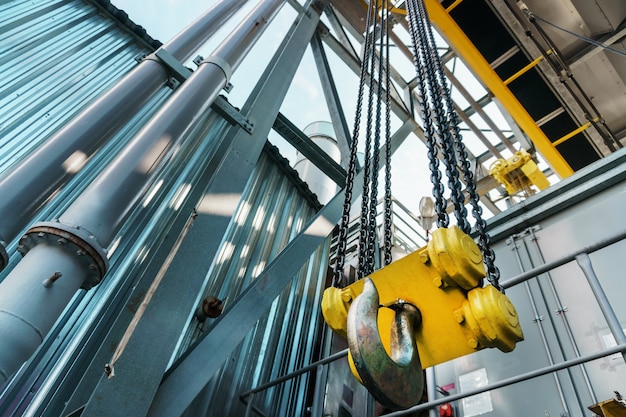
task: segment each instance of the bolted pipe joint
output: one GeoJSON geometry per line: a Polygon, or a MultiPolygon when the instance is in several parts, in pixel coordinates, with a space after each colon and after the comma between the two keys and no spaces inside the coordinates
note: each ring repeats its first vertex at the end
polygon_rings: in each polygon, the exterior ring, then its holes
{"type": "Polygon", "coordinates": [[[2,238],[0,235],[0,271],[4,269],[7,265],[9,261],[9,257],[8,253],[6,249],[6,243],[2,238]]]}
{"type": "Polygon", "coordinates": [[[85,279],[80,288],[88,290],[99,284],[104,276],[108,268],[108,259],[106,255],[106,250],[100,245],[95,236],[79,226],[73,226],[57,221],[41,222],[32,226],[20,240],[18,250],[23,256],[35,246],[42,243],[55,244],[66,249],[70,253],[74,255],[82,266],[85,272],[85,279]]]}
{"type": "Polygon", "coordinates": [[[58,222],[45,222],[34,225],[20,241],[18,249],[25,257],[0,285],[0,363],[0,385],[10,378],[29,357],[34,353],[76,292],[81,288],[87,290],[98,284],[107,270],[108,260],[104,251],[93,236],[83,229],[58,222]]]}

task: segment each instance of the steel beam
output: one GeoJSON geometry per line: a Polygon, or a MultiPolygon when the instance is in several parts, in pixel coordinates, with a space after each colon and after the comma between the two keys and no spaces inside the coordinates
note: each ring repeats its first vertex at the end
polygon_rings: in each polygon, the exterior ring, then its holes
{"type": "Polygon", "coordinates": [[[456,23],[436,0],[426,0],[425,2],[432,22],[465,62],[486,86],[500,101],[533,142],[549,164],[562,179],[574,173],[572,169],[562,156],[554,147],[543,131],[539,127],[514,95],[502,81],[484,58],[456,23]]]}
{"type": "MultiPolygon", "coordinates": [[[[339,220],[342,213],[344,195],[340,191],[309,223],[245,290],[230,306],[229,311],[216,320],[210,332],[206,333],[194,346],[173,365],[166,375],[157,393],[150,412],[151,417],[179,416],[202,389],[227,358],[230,353],[243,339],[251,328],[270,307],[275,298],[284,288],[314,251],[327,237],[339,220]]],[[[392,136],[392,153],[395,152],[412,130],[412,123],[406,123],[392,136]]],[[[362,170],[355,178],[354,189],[360,190],[363,180],[362,170]]],[[[382,148],[380,161],[384,161],[386,152],[382,148]]],[[[353,201],[360,195],[357,191],[353,196],[353,201]]]]}
{"type": "MultiPolygon", "coordinates": [[[[0,269],[5,268],[8,258],[5,247],[6,243],[16,238],[18,233],[26,227],[28,221],[53,192],[72,176],[77,171],[65,168],[74,160],[86,160],[94,153],[110,138],[161,88],[167,83],[169,75],[167,68],[155,57],[149,57],[135,68],[106,93],[85,109],[82,113],[67,124],[27,158],[0,178],[0,226],[0,269]]],[[[200,46],[216,32],[247,0],[223,0],[216,4],[167,43],[160,49],[168,52],[174,58],[182,61],[188,59],[196,48],[200,46]]]]}
{"type": "Polygon", "coordinates": [[[321,82],[323,91],[334,129],[341,155],[342,167],[348,167],[351,144],[351,137],[350,130],[346,121],[344,112],[328,61],[319,33],[316,33],[311,40],[311,47],[321,82]]]}
{"type": "Polygon", "coordinates": [[[341,187],[345,186],[346,171],[338,164],[322,149],[317,145],[305,134],[290,121],[281,113],[279,113],[273,125],[274,130],[278,133],[293,146],[304,156],[332,180],[341,187]]]}
{"type": "MultiPolygon", "coordinates": [[[[102,377],[86,409],[86,415],[110,415],[111,403],[116,404],[116,415],[123,416],[128,415],[139,416],[146,415],[172,355],[182,328],[186,325],[190,315],[196,308],[195,302],[205,277],[212,264],[237,203],[252,172],[289,86],[288,80],[292,79],[318,22],[319,15],[314,12],[307,15],[302,15],[286,37],[241,111],[244,116],[254,122],[255,128],[252,136],[236,126],[230,129],[223,141],[224,145],[218,153],[228,155],[224,158],[216,159],[210,165],[212,179],[208,184],[196,206],[197,217],[162,280],[159,288],[138,323],[115,367],[117,371],[115,378],[102,377]],[[159,334],[160,343],[154,343],[154,334],[159,334]],[[211,207],[219,207],[222,212],[217,214],[211,207]],[[180,285],[180,277],[185,277],[185,285],[180,285]],[[177,309],[171,310],[172,302],[177,305],[177,309]]],[[[173,411],[168,403],[160,415],[174,416],[181,414],[184,408],[173,411]]],[[[187,397],[187,405],[193,400],[195,393],[187,397]]],[[[153,406],[153,413],[159,413],[159,406],[153,406]]],[[[220,352],[229,347],[222,346],[220,352]]]]}

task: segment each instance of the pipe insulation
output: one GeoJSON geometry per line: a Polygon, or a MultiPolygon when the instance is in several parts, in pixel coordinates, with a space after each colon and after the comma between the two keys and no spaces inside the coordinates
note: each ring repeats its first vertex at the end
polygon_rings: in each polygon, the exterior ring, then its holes
{"type": "Polygon", "coordinates": [[[24,258],[0,285],[0,340],[4,341],[0,348],[0,385],[22,365],[35,351],[67,303],[79,288],[89,289],[100,281],[106,272],[107,262],[104,248],[108,246],[159,170],[177,150],[186,134],[213,102],[223,87],[227,85],[230,74],[236,69],[264,31],[283,4],[283,0],[263,0],[256,7],[198,68],[108,166],[82,193],[57,220],[34,225],[20,241],[24,258]],[[59,274],[55,282],[46,278],[59,274]],[[35,328],[38,337],[32,336],[35,328]]]}
{"type": "MultiPolygon", "coordinates": [[[[131,119],[140,108],[165,85],[169,77],[168,68],[156,58],[157,51],[139,64],[106,93],[97,99],[76,117],[57,132],[40,147],[20,163],[0,177],[0,193],[3,197],[0,201],[0,270],[4,268],[8,262],[6,244],[15,238],[51,194],[69,179],[76,171],[66,168],[73,157],[80,156],[81,160],[86,160],[131,119]]],[[[160,48],[177,60],[184,61],[190,58],[193,52],[210,38],[247,0],[221,0],[167,43],[160,48]]]]}

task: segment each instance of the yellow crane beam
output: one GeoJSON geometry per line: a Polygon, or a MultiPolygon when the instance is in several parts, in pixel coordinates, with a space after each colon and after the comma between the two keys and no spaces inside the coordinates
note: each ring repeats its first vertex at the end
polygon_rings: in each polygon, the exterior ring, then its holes
{"type": "Polygon", "coordinates": [[[437,0],[424,0],[432,22],[466,64],[508,111],[512,117],[533,143],[557,175],[563,178],[570,176],[574,172],[571,167],[532,118],[523,106],[474,45],[454,20],[437,0]]]}

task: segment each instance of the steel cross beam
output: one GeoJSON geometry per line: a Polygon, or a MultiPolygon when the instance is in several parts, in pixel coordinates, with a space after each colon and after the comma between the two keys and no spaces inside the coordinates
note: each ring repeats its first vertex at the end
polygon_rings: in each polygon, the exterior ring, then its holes
{"type": "Polygon", "coordinates": [[[303,132],[281,113],[279,113],[273,125],[274,130],[278,133],[293,146],[304,156],[315,165],[331,179],[341,187],[345,186],[346,171],[338,164],[323,150],[317,145],[303,132]]]}
{"type": "Polygon", "coordinates": [[[329,111],[332,123],[335,128],[335,133],[340,151],[342,164],[346,168],[349,164],[349,159],[351,143],[351,135],[345,117],[339,96],[323,46],[319,33],[316,33],[313,37],[310,44],[316,64],[318,73],[321,81],[323,91],[329,111]]]}
{"type": "MultiPolygon", "coordinates": [[[[253,326],[269,308],[276,298],[310,256],[330,233],[341,217],[344,197],[341,190],[309,223],[245,290],[233,303],[227,312],[216,320],[210,332],[206,333],[194,346],[173,365],[166,375],[156,395],[149,416],[160,417],[180,415],[194,399],[253,326]]],[[[413,124],[408,120],[392,137],[392,153],[396,151],[403,141],[413,130],[413,124]]],[[[363,180],[362,171],[355,177],[354,190],[361,190],[363,180]]],[[[383,147],[381,151],[381,161],[385,160],[386,153],[383,147]]],[[[353,202],[360,195],[357,191],[353,196],[353,202]]]]}

